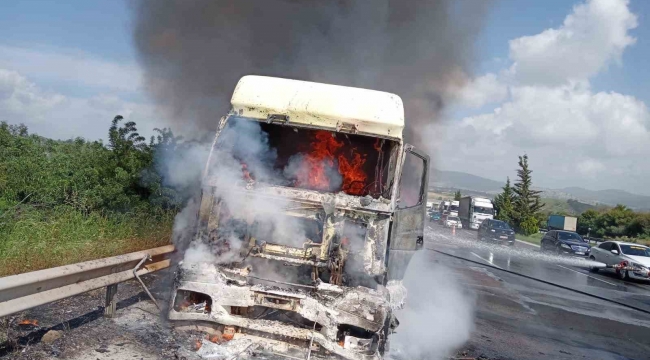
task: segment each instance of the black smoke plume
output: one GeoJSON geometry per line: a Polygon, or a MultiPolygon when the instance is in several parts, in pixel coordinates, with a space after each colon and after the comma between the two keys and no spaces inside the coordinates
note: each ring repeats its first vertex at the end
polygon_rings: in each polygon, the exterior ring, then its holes
{"type": "Polygon", "coordinates": [[[418,138],[419,128],[434,121],[446,104],[450,89],[462,86],[463,74],[470,73],[474,40],[481,27],[488,5],[487,1],[421,0],[221,0],[209,1],[139,0],[134,5],[134,37],[140,61],[144,68],[147,87],[158,103],[171,110],[172,116],[186,132],[204,133],[215,129],[219,118],[229,110],[228,102],[238,78],[248,74],[275,76],[381,90],[398,94],[404,99],[407,123],[406,137],[411,143],[428,148],[426,139],[418,138]]]}

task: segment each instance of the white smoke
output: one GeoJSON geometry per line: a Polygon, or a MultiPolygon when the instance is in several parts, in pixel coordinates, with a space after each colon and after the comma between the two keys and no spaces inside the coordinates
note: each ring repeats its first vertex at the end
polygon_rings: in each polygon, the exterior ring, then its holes
{"type": "Polygon", "coordinates": [[[193,185],[197,193],[187,203],[181,212],[176,216],[173,231],[173,242],[184,255],[183,262],[209,262],[217,264],[231,263],[241,260],[245,253],[241,235],[245,232],[247,227],[255,223],[257,229],[255,236],[263,241],[297,247],[301,247],[306,240],[305,231],[297,218],[286,216],[284,211],[289,204],[286,200],[266,197],[256,192],[243,193],[243,188],[248,186],[261,187],[269,184],[286,182],[285,171],[279,171],[273,168],[277,155],[269,145],[268,136],[256,121],[230,121],[221,132],[217,143],[212,150],[212,144],[202,143],[190,143],[177,147],[177,153],[164,153],[161,162],[165,165],[163,169],[164,176],[172,186],[183,188],[193,185]],[[204,187],[204,191],[213,191],[214,199],[221,202],[220,224],[217,233],[206,234],[198,231],[197,224],[200,202],[198,191],[202,188],[199,182],[204,171],[206,162],[209,157],[210,162],[206,173],[212,187],[204,187]]]}
{"type": "Polygon", "coordinates": [[[475,297],[461,287],[451,270],[436,263],[431,252],[419,251],[412,259],[405,276],[404,283],[409,292],[404,309],[396,312],[400,325],[390,339],[391,343],[390,359],[446,359],[468,341],[474,326],[474,313],[475,297]]]}

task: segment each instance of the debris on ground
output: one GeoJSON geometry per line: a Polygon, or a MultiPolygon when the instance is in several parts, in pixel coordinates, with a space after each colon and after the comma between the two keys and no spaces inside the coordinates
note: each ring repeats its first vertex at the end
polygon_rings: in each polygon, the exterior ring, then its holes
{"type": "Polygon", "coordinates": [[[49,330],[41,339],[41,343],[42,342],[46,344],[50,344],[62,337],[62,331],[53,330],[49,330]]]}
{"type": "Polygon", "coordinates": [[[206,309],[207,303],[205,302],[201,302],[203,303],[193,304],[188,304],[187,306],[181,307],[181,311],[183,312],[192,313],[198,313],[196,312],[203,313],[207,313],[206,309]]]}
{"type": "Polygon", "coordinates": [[[203,359],[229,359],[243,357],[251,354],[254,344],[252,340],[244,338],[235,339],[224,344],[218,344],[208,341],[203,340],[200,348],[196,353],[203,359]]]}

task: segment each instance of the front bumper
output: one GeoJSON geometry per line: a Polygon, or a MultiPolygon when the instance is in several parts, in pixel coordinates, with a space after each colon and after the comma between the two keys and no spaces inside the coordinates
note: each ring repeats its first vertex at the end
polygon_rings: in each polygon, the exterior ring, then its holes
{"type": "Polygon", "coordinates": [[[490,242],[501,244],[503,244],[514,245],[515,241],[514,235],[513,237],[507,237],[506,239],[502,239],[499,235],[488,235],[485,239],[490,242]]]}
{"type": "Polygon", "coordinates": [[[234,337],[243,337],[255,340],[257,346],[278,356],[290,358],[306,358],[308,354],[313,358],[380,359],[388,329],[394,323],[389,290],[383,287],[377,290],[362,287],[348,288],[322,283],[310,289],[283,289],[276,286],[251,285],[224,272],[214,265],[195,264],[177,277],[175,292],[168,316],[169,320],[181,322],[202,322],[215,324],[215,328],[226,327],[235,332],[234,337]],[[197,293],[209,297],[208,311],[188,311],[178,306],[180,294],[197,293]],[[301,319],[302,323],[298,323],[290,318],[284,321],[244,317],[245,309],[255,309],[266,308],[272,312],[277,312],[301,319]],[[342,329],[358,329],[351,333],[342,329]]]}
{"type": "Polygon", "coordinates": [[[590,253],[590,248],[586,249],[568,249],[561,247],[560,248],[560,255],[575,257],[585,258],[589,257],[590,253]]]}
{"type": "Polygon", "coordinates": [[[631,278],[638,280],[650,281],[650,273],[642,272],[640,272],[628,271],[628,276],[631,278]]]}
{"type": "Polygon", "coordinates": [[[448,228],[456,227],[458,229],[462,229],[462,224],[449,224],[445,223],[445,227],[450,227],[448,228]]]}

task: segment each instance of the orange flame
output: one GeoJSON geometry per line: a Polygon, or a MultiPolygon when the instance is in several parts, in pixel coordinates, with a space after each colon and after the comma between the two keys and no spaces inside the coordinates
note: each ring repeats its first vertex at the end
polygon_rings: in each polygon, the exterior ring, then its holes
{"type": "Polygon", "coordinates": [[[206,334],[206,339],[209,341],[213,343],[220,344],[221,342],[221,337],[217,334],[208,334],[207,336],[206,334]]]}
{"type": "Polygon", "coordinates": [[[202,346],[202,341],[197,339],[194,343],[194,347],[195,351],[201,350],[200,349],[202,346]]]}
{"type": "Polygon", "coordinates": [[[341,151],[344,146],[343,141],[337,141],[333,134],[327,131],[315,131],[315,140],[311,144],[311,149],[305,158],[297,175],[297,181],[296,185],[322,191],[330,190],[331,185],[328,170],[335,166],[334,158],[338,160],[338,171],[342,178],[342,183],[341,190],[352,195],[361,195],[364,189],[367,176],[362,168],[366,160],[364,156],[357,152],[355,147],[350,149],[351,155],[349,158],[341,151]]]}
{"type": "Polygon", "coordinates": [[[17,324],[22,325],[27,325],[38,326],[38,320],[33,320],[26,319],[22,320],[17,324]]]}

